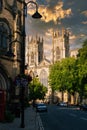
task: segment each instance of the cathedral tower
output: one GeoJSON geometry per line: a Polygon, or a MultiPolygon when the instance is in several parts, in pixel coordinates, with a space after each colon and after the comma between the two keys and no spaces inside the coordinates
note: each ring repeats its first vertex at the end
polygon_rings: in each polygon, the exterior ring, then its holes
{"type": "Polygon", "coordinates": [[[53,45],[52,49],[53,47],[52,52],[52,63],[55,63],[53,62],[63,59],[61,58],[69,57],[69,35],[68,31],[63,29],[62,32],[58,31],[53,31],[52,40],[52,45],[53,45]]]}
{"type": "Polygon", "coordinates": [[[36,36],[36,38],[33,38],[32,36],[32,38],[28,40],[28,45],[27,52],[28,56],[27,54],[28,60],[28,66],[31,67],[36,67],[43,59],[43,37],[41,40],[41,38],[36,36]]]}

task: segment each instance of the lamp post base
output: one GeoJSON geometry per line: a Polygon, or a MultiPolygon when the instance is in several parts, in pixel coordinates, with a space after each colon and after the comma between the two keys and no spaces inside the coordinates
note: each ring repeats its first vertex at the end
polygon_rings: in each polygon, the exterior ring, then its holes
{"type": "Polygon", "coordinates": [[[20,128],[25,128],[25,126],[26,125],[22,124],[21,123],[20,128]]]}
{"type": "Polygon", "coordinates": [[[21,90],[21,123],[20,127],[23,128],[25,127],[24,120],[24,97],[25,89],[22,85],[21,90]]]}
{"type": "Polygon", "coordinates": [[[21,115],[21,123],[20,127],[23,128],[25,127],[24,120],[24,106],[22,106],[21,115]]]}

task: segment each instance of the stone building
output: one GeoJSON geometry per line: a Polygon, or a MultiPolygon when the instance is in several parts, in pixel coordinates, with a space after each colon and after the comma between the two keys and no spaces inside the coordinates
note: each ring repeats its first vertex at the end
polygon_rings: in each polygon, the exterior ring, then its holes
{"type": "Polygon", "coordinates": [[[46,96],[47,100],[49,98],[51,98],[51,89],[48,82],[49,73],[49,69],[50,65],[54,63],[58,60],[61,60],[62,58],[69,57],[69,32],[68,34],[67,30],[62,30],[62,34],[60,30],[60,34],[58,31],[53,32],[52,47],[52,53],[51,51],[52,57],[52,62],[49,58],[49,60],[45,57],[44,50],[44,39],[40,37],[33,38],[29,39],[28,37],[28,44],[26,52],[27,52],[26,55],[27,59],[26,60],[28,66],[27,70],[28,68],[28,73],[30,73],[32,72],[33,77],[34,76],[38,76],[39,79],[42,84],[48,88],[48,92],[46,96]]]}
{"type": "Polygon", "coordinates": [[[62,59],[63,58],[71,56],[69,54],[69,32],[66,30],[62,29],[62,31],[57,31],[53,32],[52,41],[53,48],[52,46],[53,49],[52,54],[52,60],[54,64],[55,62],[62,59]]]}
{"type": "Polygon", "coordinates": [[[14,94],[13,93],[14,84],[13,83],[14,80],[16,75],[20,73],[21,60],[21,56],[22,40],[22,33],[23,23],[22,21],[23,17],[23,13],[22,8],[23,10],[23,4],[22,0],[0,0],[0,91],[4,91],[5,95],[6,102],[7,101],[9,101],[14,94]]]}

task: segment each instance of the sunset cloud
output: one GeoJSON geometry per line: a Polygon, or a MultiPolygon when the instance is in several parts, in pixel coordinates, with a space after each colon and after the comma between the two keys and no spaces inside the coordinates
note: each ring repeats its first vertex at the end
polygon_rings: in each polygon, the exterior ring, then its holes
{"type": "Polygon", "coordinates": [[[87,21],[83,21],[82,24],[87,24],[87,21]]]}
{"type": "Polygon", "coordinates": [[[81,13],[82,14],[87,17],[87,10],[86,10],[81,13]]]}
{"type": "Polygon", "coordinates": [[[61,20],[59,19],[64,19],[65,17],[69,17],[72,13],[71,9],[63,10],[62,6],[63,8],[63,2],[58,2],[57,5],[54,6],[52,10],[52,8],[49,7],[51,6],[47,7],[43,6],[39,8],[39,10],[41,13],[43,17],[42,20],[46,22],[53,21],[56,23],[56,21],[61,20]]]}

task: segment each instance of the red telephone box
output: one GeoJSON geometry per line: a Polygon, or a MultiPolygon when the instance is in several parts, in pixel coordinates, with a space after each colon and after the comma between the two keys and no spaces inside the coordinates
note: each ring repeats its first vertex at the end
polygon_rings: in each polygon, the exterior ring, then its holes
{"type": "Polygon", "coordinates": [[[4,90],[0,90],[0,121],[3,121],[5,117],[5,95],[6,97],[5,92],[4,90]]]}

